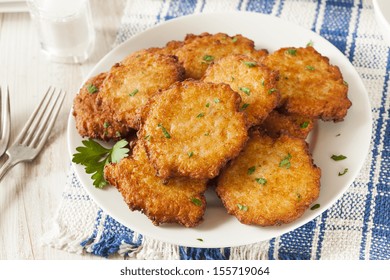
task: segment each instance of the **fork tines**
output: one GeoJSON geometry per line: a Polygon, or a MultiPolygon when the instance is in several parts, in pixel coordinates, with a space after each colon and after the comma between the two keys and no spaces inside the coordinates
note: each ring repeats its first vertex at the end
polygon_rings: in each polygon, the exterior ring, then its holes
{"type": "Polygon", "coordinates": [[[58,114],[65,96],[65,94],[62,90],[58,91],[50,86],[41,102],[35,110],[18,136],[16,140],[17,144],[39,149],[41,148],[49,135],[52,127],[58,114]]]}

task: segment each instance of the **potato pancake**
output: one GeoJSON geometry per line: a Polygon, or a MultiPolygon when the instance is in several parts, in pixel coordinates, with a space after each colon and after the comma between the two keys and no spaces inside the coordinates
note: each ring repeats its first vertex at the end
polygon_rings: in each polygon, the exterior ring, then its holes
{"type": "Polygon", "coordinates": [[[228,55],[212,63],[203,77],[203,81],[215,83],[225,83],[230,85],[230,87],[242,97],[241,108],[245,107],[245,111],[247,114],[249,126],[259,125],[277,105],[279,101],[279,93],[276,86],[278,75],[276,71],[272,71],[267,67],[255,61],[250,57],[243,55],[228,55]]]}
{"type": "Polygon", "coordinates": [[[305,139],[314,127],[316,120],[309,118],[301,116],[295,115],[289,115],[273,110],[268,116],[260,126],[260,128],[266,132],[266,134],[274,138],[276,138],[284,134],[294,137],[305,139]]]}
{"type": "Polygon", "coordinates": [[[141,129],[138,134],[139,138],[144,142],[149,158],[156,169],[159,177],[166,178],[178,176],[185,176],[200,179],[217,177],[219,171],[227,161],[237,156],[247,140],[247,132],[246,117],[239,107],[241,100],[240,96],[225,84],[215,84],[192,80],[175,83],[170,88],[151,98],[144,111],[141,129]]]}
{"type": "Polygon", "coordinates": [[[171,179],[167,182],[155,176],[155,170],[148,160],[145,150],[142,144],[138,141],[133,150],[132,157],[122,159],[119,163],[105,166],[105,177],[108,182],[119,190],[128,206],[133,211],[138,210],[145,214],[156,226],[165,223],[178,223],[187,227],[193,227],[199,224],[202,220],[206,206],[205,193],[207,181],[185,178],[177,178],[171,179]]]}
{"type": "Polygon", "coordinates": [[[134,129],[138,129],[140,124],[140,114],[143,107],[151,96],[159,91],[169,87],[172,83],[182,80],[184,76],[184,69],[174,56],[170,56],[164,55],[147,50],[143,50],[134,53],[124,59],[122,63],[118,63],[112,67],[100,90],[98,97],[101,101],[104,107],[108,107],[113,113],[115,119],[134,129]]]}
{"type": "Polygon", "coordinates": [[[221,199],[229,214],[235,215],[241,223],[265,226],[278,225],[291,222],[300,217],[313,201],[319,197],[321,170],[314,165],[306,144],[304,140],[283,135],[278,140],[254,131],[243,152],[224,169],[219,176],[216,191],[221,199]]]}
{"type": "Polygon", "coordinates": [[[267,55],[267,50],[256,50],[253,41],[241,35],[236,35],[232,37],[223,33],[211,34],[207,33],[203,33],[199,35],[188,34],[185,39],[183,45],[173,51],[173,54],[177,56],[179,60],[184,66],[186,73],[186,78],[200,79],[204,74],[210,63],[220,58],[230,54],[245,54],[255,60],[260,61],[267,55]]]}
{"type": "Polygon", "coordinates": [[[107,75],[107,73],[103,73],[91,78],[84,84],[74,99],[73,104],[73,114],[75,118],[76,126],[79,133],[82,137],[86,137],[108,141],[109,140],[116,140],[128,136],[133,130],[122,123],[117,121],[113,117],[113,111],[103,109],[100,102],[96,99],[101,88],[101,86],[107,75]]]}
{"type": "Polygon", "coordinates": [[[320,118],[325,121],[341,121],[346,115],[348,109],[352,104],[347,95],[348,87],[344,81],[341,72],[337,66],[330,65],[328,58],[323,56],[312,47],[304,48],[283,48],[271,54],[265,58],[263,62],[271,69],[279,71],[280,77],[277,87],[280,91],[281,97],[280,107],[289,113],[314,118],[320,118]]]}

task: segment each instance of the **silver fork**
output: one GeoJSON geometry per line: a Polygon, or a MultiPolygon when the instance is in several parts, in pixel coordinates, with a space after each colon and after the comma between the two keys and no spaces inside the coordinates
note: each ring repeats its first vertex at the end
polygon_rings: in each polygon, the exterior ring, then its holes
{"type": "Polygon", "coordinates": [[[7,85],[7,92],[6,90],[3,94],[1,86],[0,88],[0,105],[1,103],[0,110],[0,157],[3,155],[7,148],[9,142],[10,134],[10,116],[9,95],[9,89],[7,85]]]}
{"type": "Polygon", "coordinates": [[[0,169],[0,181],[10,168],[23,161],[32,161],[39,153],[42,149],[46,141],[55,122],[57,116],[59,112],[65,96],[65,93],[61,91],[57,92],[58,91],[54,88],[49,87],[43,99],[31,116],[20,133],[10,148],[5,152],[8,156],[7,160],[0,169]]]}

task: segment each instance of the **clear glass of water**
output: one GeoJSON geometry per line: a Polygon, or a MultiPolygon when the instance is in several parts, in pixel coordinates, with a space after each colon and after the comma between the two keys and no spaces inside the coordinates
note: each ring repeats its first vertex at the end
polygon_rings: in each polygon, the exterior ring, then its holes
{"type": "Polygon", "coordinates": [[[82,63],[88,58],[93,50],[95,42],[95,34],[88,0],[27,0],[31,17],[38,31],[38,35],[42,51],[48,56],[51,61],[66,63],[82,63]]]}

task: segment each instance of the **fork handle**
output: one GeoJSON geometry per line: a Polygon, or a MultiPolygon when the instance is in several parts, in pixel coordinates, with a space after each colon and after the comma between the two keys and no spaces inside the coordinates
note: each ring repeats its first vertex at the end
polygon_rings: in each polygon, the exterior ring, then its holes
{"type": "Polygon", "coordinates": [[[17,163],[13,161],[11,157],[9,157],[1,167],[0,170],[0,181],[1,181],[3,177],[3,176],[17,163]]]}

